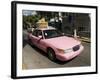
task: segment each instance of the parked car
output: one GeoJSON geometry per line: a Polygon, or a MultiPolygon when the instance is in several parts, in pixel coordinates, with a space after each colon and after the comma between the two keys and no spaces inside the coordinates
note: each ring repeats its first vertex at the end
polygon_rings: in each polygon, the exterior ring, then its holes
{"type": "Polygon", "coordinates": [[[47,53],[49,59],[53,61],[55,61],[57,59],[61,61],[66,61],[71,59],[77,56],[82,52],[84,48],[79,40],[74,39],[74,38],[62,35],[62,33],[61,33],[54,28],[49,28],[49,27],[47,28],[38,28],[33,31],[33,32],[28,34],[29,41],[30,41],[32,45],[34,45],[45,52],[46,52],[46,55],[47,53]]]}

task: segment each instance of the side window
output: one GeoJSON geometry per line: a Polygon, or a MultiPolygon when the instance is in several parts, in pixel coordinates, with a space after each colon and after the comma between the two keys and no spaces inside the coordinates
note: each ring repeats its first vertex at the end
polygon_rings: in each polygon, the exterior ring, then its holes
{"type": "Polygon", "coordinates": [[[42,31],[40,30],[39,29],[37,34],[39,34],[36,36],[42,36],[42,31]]]}
{"type": "Polygon", "coordinates": [[[37,37],[42,36],[42,31],[40,30],[36,30],[31,34],[37,37]]]}
{"type": "Polygon", "coordinates": [[[37,30],[34,30],[32,34],[32,35],[37,36],[37,30]]]}

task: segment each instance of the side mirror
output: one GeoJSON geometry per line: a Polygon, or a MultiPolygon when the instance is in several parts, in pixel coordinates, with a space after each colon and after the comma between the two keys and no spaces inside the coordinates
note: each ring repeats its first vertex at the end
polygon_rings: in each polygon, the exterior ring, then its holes
{"type": "Polygon", "coordinates": [[[66,33],[62,33],[63,37],[65,34],[66,33]]]}

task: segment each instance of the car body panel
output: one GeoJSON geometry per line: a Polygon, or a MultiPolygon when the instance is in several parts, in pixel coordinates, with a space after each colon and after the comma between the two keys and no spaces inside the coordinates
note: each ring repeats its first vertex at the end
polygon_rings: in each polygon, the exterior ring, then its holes
{"type": "Polygon", "coordinates": [[[56,58],[62,61],[67,61],[77,56],[83,51],[84,47],[81,45],[79,50],[74,52],[66,53],[64,54],[58,53],[56,57],[58,57],[56,58]]]}
{"type": "Polygon", "coordinates": [[[47,43],[51,44],[57,48],[61,49],[65,49],[70,48],[73,46],[80,44],[80,42],[70,37],[64,36],[60,36],[62,37],[59,37],[47,39],[44,40],[46,44],[47,43]]]}

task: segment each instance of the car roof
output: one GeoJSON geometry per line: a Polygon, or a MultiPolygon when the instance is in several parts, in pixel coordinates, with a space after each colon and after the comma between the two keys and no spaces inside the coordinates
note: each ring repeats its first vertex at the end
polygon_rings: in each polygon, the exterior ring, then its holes
{"type": "Polygon", "coordinates": [[[56,30],[56,29],[50,26],[46,27],[48,28],[36,28],[36,30],[56,30]]]}

